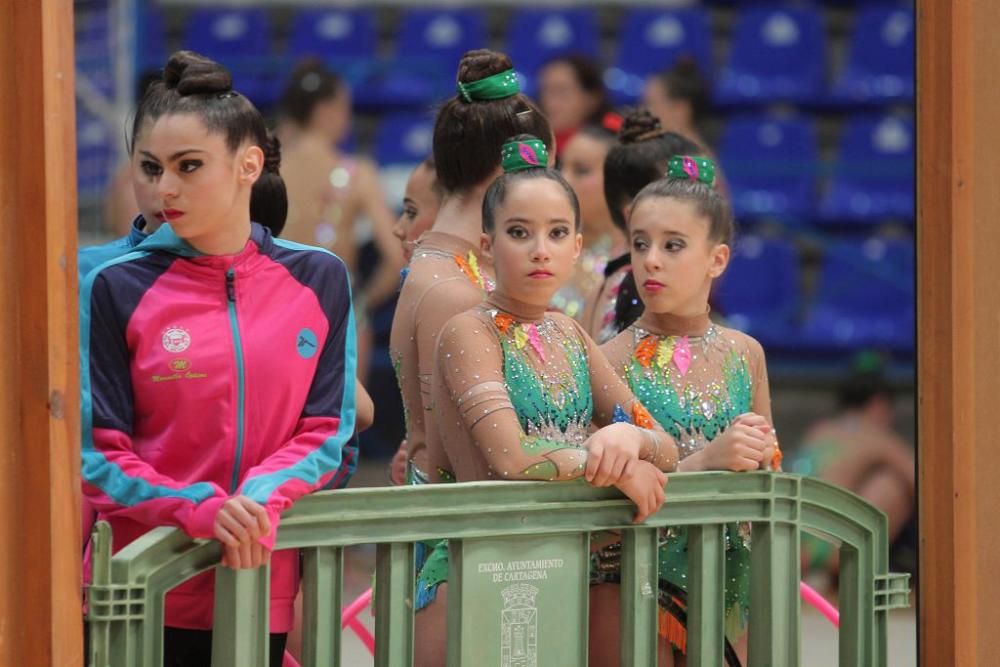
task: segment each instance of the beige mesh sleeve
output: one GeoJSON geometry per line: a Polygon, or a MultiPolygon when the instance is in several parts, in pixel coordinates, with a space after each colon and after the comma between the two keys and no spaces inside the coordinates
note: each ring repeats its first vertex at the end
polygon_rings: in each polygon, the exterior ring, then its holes
{"type": "Polygon", "coordinates": [[[464,432],[445,439],[450,442],[461,442],[465,438],[486,460],[493,476],[500,479],[519,480],[569,480],[582,476],[586,461],[586,450],[570,443],[528,435],[519,422],[504,383],[502,367],[502,353],[495,335],[488,325],[471,313],[451,319],[441,332],[437,355],[439,377],[456,408],[460,418],[456,426],[442,424],[441,428],[461,428],[464,432]]]}

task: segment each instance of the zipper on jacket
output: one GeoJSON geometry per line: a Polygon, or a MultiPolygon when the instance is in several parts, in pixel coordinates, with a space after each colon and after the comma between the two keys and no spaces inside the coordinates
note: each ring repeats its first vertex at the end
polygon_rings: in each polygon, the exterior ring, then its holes
{"type": "Polygon", "coordinates": [[[231,482],[230,492],[234,494],[238,487],[244,441],[245,385],[245,373],[242,343],[236,311],[235,276],[234,270],[231,266],[226,274],[226,289],[229,319],[233,343],[236,367],[237,383],[236,438],[236,447],[231,482]]]}

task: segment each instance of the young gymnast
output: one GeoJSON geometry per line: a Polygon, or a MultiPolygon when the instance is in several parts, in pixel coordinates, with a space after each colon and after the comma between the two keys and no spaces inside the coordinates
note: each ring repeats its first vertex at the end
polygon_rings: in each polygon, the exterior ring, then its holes
{"type": "MultiPolygon", "coordinates": [[[[615,485],[637,504],[636,521],[641,521],[657,510],[663,500],[664,471],[674,469],[677,454],[674,440],[658,428],[577,322],[567,316],[547,310],[552,296],[571,276],[582,245],[580,213],[575,194],[559,173],[546,167],[546,148],[541,140],[522,134],[503,147],[504,174],[490,186],[483,200],[482,250],[495,266],[497,284],[494,292],[482,303],[448,321],[442,328],[432,383],[438,436],[447,457],[438,458],[434,439],[429,452],[431,459],[446,462],[456,480],[518,480],[565,481],[582,477],[595,486],[615,485]]],[[[448,547],[443,541],[437,545],[418,574],[417,595],[418,665],[439,664],[443,657],[448,547]]],[[[592,633],[592,643],[603,641],[601,632],[592,633]]]]}
{"type": "MultiPolygon", "coordinates": [[[[713,187],[716,166],[708,158],[676,155],[668,162],[667,175],[642,189],[632,203],[627,227],[631,249],[631,263],[644,311],[639,320],[601,348],[613,366],[656,420],[677,441],[681,458],[677,471],[719,470],[740,471],[767,469],[781,461],[771,420],[770,399],[764,353],[759,343],[743,333],[713,324],[709,317],[709,295],[712,284],[727,268],[734,225],[727,201],[713,187]]],[[[749,608],[749,524],[732,524],[726,529],[726,635],[742,651],[749,608]]],[[[667,610],[671,604],[670,585],[686,591],[687,571],[687,533],[682,529],[671,529],[660,550],[659,569],[661,581],[661,637],[670,641],[679,654],[685,650],[686,630],[667,610]]],[[[614,564],[617,555],[613,548],[600,552],[599,559],[614,564]]],[[[608,581],[616,581],[617,571],[608,567],[608,581]]],[[[617,599],[617,592],[608,595],[611,604],[617,599]]]]}
{"type": "Polygon", "coordinates": [[[504,54],[488,50],[466,52],[458,67],[456,95],[442,107],[435,122],[433,148],[437,184],[443,194],[440,208],[431,229],[423,234],[413,251],[408,274],[399,296],[390,339],[390,353],[400,387],[406,423],[408,465],[407,480],[411,483],[426,483],[436,477],[436,470],[427,462],[427,430],[433,428],[430,380],[438,335],[445,321],[482,301],[493,282],[479,249],[483,193],[500,172],[500,150],[506,138],[526,132],[552,140],[549,124],[536,105],[519,91],[511,60],[504,54]]]}

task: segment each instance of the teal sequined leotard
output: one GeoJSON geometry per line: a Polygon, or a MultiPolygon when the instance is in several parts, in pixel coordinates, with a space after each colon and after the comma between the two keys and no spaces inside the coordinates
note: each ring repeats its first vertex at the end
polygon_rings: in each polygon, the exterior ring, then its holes
{"type": "MultiPolygon", "coordinates": [[[[576,322],[561,314],[546,313],[540,308],[534,317],[516,317],[492,304],[500,298],[495,295],[483,305],[451,320],[442,331],[437,352],[437,366],[432,385],[437,430],[458,481],[502,479],[571,480],[581,476],[586,462],[585,446],[593,425],[602,426],[613,422],[617,414],[634,409],[635,398],[576,322]]],[[[418,574],[417,609],[432,601],[437,585],[447,579],[447,544],[438,545],[418,574]]]]}
{"type": "MultiPolygon", "coordinates": [[[[615,368],[661,426],[675,438],[682,460],[703,448],[727,429],[738,416],[755,411],[771,421],[763,354],[758,343],[743,334],[711,324],[706,316],[699,321],[676,323],[679,329],[698,332],[697,336],[666,335],[668,331],[654,332],[635,324],[602,348],[615,368]]],[[[726,527],[726,631],[731,640],[745,631],[749,606],[750,528],[748,524],[731,524],[726,527]]],[[[660,578],[687,591],[687,530],[666,529],[661,537],[659,564],[660,578]]],[[[686,634],[675,627],[676,623],[661,616],[661,629],[681,649],[684,641],[675,639],[686,634]]]]}

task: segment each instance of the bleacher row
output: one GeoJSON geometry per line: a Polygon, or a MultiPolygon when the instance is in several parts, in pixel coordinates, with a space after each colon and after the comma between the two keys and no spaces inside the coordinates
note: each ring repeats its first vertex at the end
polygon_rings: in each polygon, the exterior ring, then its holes
{"type": "MultiPolygon", "coordinates": [[[[501,44],[491,39],[489,11],[480,7],[401,9],[389,49],[380,49],[378,17],[373,9],[297,8],[290,20],[275,22],[268,7],[224,8],[201,7],[186,13],[181,29],[183,44],[233,67],[239,88],[265,108],[276,100],[289,65],[303,56],[319,56],[346,74],[355,87],[357,105],[379,109],[422,107],[453,93],[454,65],[465,50],[491,45],[511,53],[528,92],[534,92],[536,71],[549,59],[568,52],[584,53],[601,60],[602,32],[610,21],[593,8],[515,8],[506,19],[501,44]]],[[[845,106],[912,101],[914,65],[914,15],[908,6],[884,2],[860,3],[855,12],[845,63],[832,75],[824,13],[819,6],[745,1],[723,42],[730,45],[721,62],[715,63],[711,10],[697,6],[680,9],[625,7],[611,20],[615,46],[606,70],[606,82],[617,103],[632,103],[639,97],[645,77],[672,64],[680,55],[692,56],[715,83],[715,101],[722,105],[770,104],[782,101],[800,104],[845,106]]],[[[166,26],[163,15],[153,6],[142,12],[139,40],[143,63],[159,63],[166,50],[166,26]]]]}
{"type": "MultiPolygon", "coordinates": [[[[826,87],[828,49],[819,6],[752,6],[741,10],[733,27],[728,57],[715,74],[717,103],[742,106],[728,111],[718,149],[731,183],[735,208],[741,219],[773,216],[790,221],[869,222],[887,218],[912,219],[913,156],[912,123],[907,117],[884,116],[872,104],[907,103],[913,94],[913,16],[910,8],[886,4],[865,4],[856,9],[845,64],[826,87]],[[798,106],[829,105],[839,100],[839,113],[847,116],[834,157],[821,162],[814,121],[809,116],[773,117],[746,109],[758,103],[793,102],[798,106]]],[[[380,49],[374,9],[297,9],[283,22],[273,21],[270,8],[196,8],[181,16],[181,45],[216,58],[234,70],[238,87],[263,108],[272,105],[293,63],[305,55],[321,56],[352,80],[356,106],[393,114],[383,120],[375,138],[375,158],[383,165],[416,163],[429,150],[427,107],[453,91],[454,65],[465,50],[488,43],[487,12],[482,8],[406,9],[399,13],[391,56],[380,49]],[[276,36],[275,23],[285,25],[286,35],[276,36]]],[[[621,11],[614,62],[606,69],[608,86],[619,102],[634,101],[644,77],[688,53],[712,73],[710,10],[696,7],[683,9],[626,8],[621,11]]],[[[509,15],[506,44],[529,87],[540,64],[566,50],[596,53],[601,40],[594,8],[538,9],[516,9],[509,15]]],[[[149,4],[139,13],[140,62],[159,64],[167,50],[167,24],[161,11],[149,4]]],[[[109,132],[81,111],[81,160],[98,163],[109,150],[109,132]]],[[[77,41],[97,44],[107,21],[82,21],[77,41]]],[[[110,77],[96,77],[96,83],[110,85],[110,77]]],[[[99,183],[81,182],[87,192],[99,183]]]]}
{"type": "Polygon", "coordinates": [[[908,354],[914,347],[914,247],[911,239],[873,236],[835,240],[823,239],[822,255],[814,289],[808,295],[803,289],[802,263],[798,246],[789,238],[746,234],[738,237],[729,267],[717,287],[716,303],[731,325],[758,338],[771,353],[819,355],[872,347],[908,354]]]}

